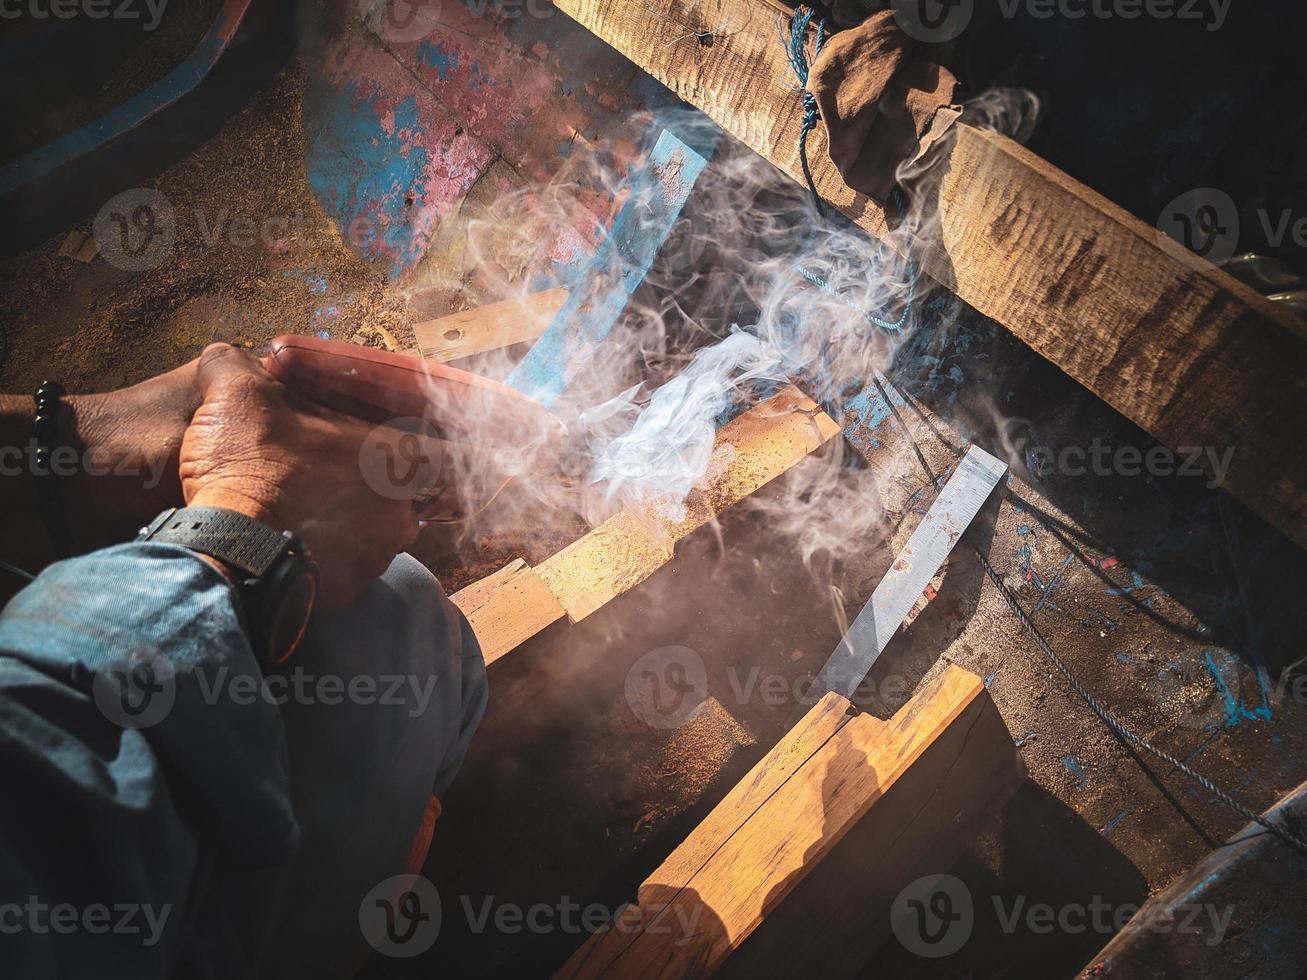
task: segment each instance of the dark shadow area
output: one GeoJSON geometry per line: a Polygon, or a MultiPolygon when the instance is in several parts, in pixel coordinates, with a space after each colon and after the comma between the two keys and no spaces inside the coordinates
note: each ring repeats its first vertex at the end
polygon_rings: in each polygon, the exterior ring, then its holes
{"type": "Polygon", "coordinates": [[[928,958],[910,951],[892,934],[859,976],[919,978],[1004,977],[1074,977],[1116,929],[1096,930],[1091,903],[1107,907],[1099,921],[1110,921],[1119,910],[1136,908],[1147,896],[1147,884],[1131,863],[1069,808],[1033,781],[1027,781],[983,832],[976,846],[945,870],[960,880],[971,900],[971,930],[966,934],[966,919],[957,922],[960,935],[944,937],[956,941],[966,936],[960,948],[949,955],[928,958]],[[1065,913],[1070,930],[1054,925],[1044,932],[1042,906],[1059,910],[1085,907],[1087,928],[1079,929],[1080,919],[1075,913],[1065,913]]]}
{"type": "MultiPolygon", "coordinates": [[[[0,200],[6,219],[0,242],[0,259],[35,245],[94,214],[112,195],[147,182],[218,133],[232,115],[245,106],[253,94],[265,87],[296,50],[296,3],[261,0],[252,4],[238,34],[210,72],[193,92],[102,148],[77,159],[0,200]]],[[[95,60],[83,75],[74,56],[60,56],[59,63],[68,69],[61,97],[72,101],[61,111],[77,113],[76,99],[94,103],[100,95],[95,85],[101,59],[95,60]]],[[[98,51],[100,34],[87,35],[98,51]]],[[[184,60],[191,52],[183,46],[178,49],[184,60]]]]}
{"type": "Polygon", "coordinates": [[[1307,186],[1302,179],[1307,143],[1307,109],[1301,99],[1300,45],[1307,30],[1307,7],[1290,0],[1231,5],[1221,20],[1211,4],[1173,4],[1171,16],[1104,17],[1093,12],[1113,5],[1068,4],[1086,13],[1079,18],[1031,13],[1045,5],[975,3],[975,19],[944,58],[965,85],[964,98],[994,86],[1021,86],[1035,91],[1042,103],[1040,122],[1029,145],[1035,153],[1152,225],[1176,196],[1200,187],[1220,188],[1235,200],[1240,217],[1240,250],[1276,255],[1307,275],[1307,250],[1288,235],[1273,243],[1259,212],[1307,214],[1307,186]]]}

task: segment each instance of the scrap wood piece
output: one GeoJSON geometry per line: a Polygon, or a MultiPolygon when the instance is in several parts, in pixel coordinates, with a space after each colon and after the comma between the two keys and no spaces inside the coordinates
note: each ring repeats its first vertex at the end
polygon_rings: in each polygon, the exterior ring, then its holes
{"type": "Polygon", "coordinates": [[[720,428],[708,471],[687,500],[684,518],[670,519],[653,508],[640,515],[622,511],[538,566],[536,572],[555,594],[572,622],[580,621],[612,599],[643,581],[672,558],[675,542],[712,520],[714,516],[757,490],[819,448],[840,431],[835,422],[798,389],[790,386],[720,428]]]}
{"type": "Polygon", "coordinates": [[[627,199],[577,285],[542,336],[506,380],[508,384],[549,407],[579,374],[586,372],[592,355],[615,327],[633,293],[643,281],[697,181],[707,165],[707,158],[666,130],[656,142],[643,169],[632,178],[627,199]]]}
{"type": "Polygon", "coordinates": [[[529,567],[525,559],[517,558],[491,574],[468,585],[450,596],[451,600],[465,615],[469,615],[474,611],[487,603],[499,589],[529,567]]]}
{"type": "Polygon", "coordinates": [[[57,253],[59,257],[72,258],[83,263],[91,263],[100,252],[99,242],[91,235],[79,230],[74,230],[65,237],[57,253]]]}
{"type": "MultiPolygon", "coordinates": [[[[707,976],[723,966],[751,939],[804,945],[809,969],[820,975],[824,948],[834,956],[862,941],[858,933],[849,933],[827,898],[845,886],[900,890],[942,827],[954,827],[960,812],[974,814],[1006,799],[1024,776],[1018,756],[981,679],[951,664],[928,678],[911,700],[886,723],[863,713],[835,727],[828,712],[849,702],[830,694],[811,710],[825,719],[797,727],[785,740],[814,739],[820,743],[791,771],[770,777],[774,786],[739,823],[725,802],[709,819],[726,822],[691,835],[689,853],[679,860],[675,854],[641,888],[638,906],[624,911],[608,930],[593,935],[556,975],[573,979],[606,975],[660,977],[707,976]],[[788,897],[804,888],[808,905],[796,931],[788,897]],[[865,825],[871,833],[858,833],[858,851],[841,848],[841,841],[865,825]],[[772,920],[786,922],[787,935],[770,937],[772,920]],[[697,834],[703,832],[714,846],[707,855],[697,834]],[[878,869],[892,863],[896,874],[892,881],[878,869]],[[805,887],[810,879],[824,890],[805,887]]],[[[744,799],[770,759],[788,757],[776,750],[745,779],[744,799]]],[[[884,911],[880,905],[856,913],[884,911]]]]}
{"type": "Polygon", "coordinates": [[[380,340],[382,345],[387,351],[400,351],[400,345],[394,334],[385,327],[378,323],[370,323],[361,325],[356,335],[367,337],[375,337],[380,340]]]}
{"type": "Polygon", "coordinates": [[[419,356],[442,363],[536,339],[542,334],[569,296],[569,289],[556,287],[417,323],[413,327],[419,356]]]}
{"type": "Polygon", "coordinates": [[[702,868],[721,845],[747,821],[768,798],[850,719],[852,704],[845,698],[832,692],[824,695],[776,745],[771,749],[686,838],[647,878],[640,891],[682,887],[702,868]]]}
{"type": "Polygon", "coordinates": [[[565,613],[550,590],[524,560],[518,558],[504,568],[454,594],[450,599],[466,616],[480,645],[487,667],[528,639],[564,617],[565,613]]]}
{"type": "MultiPolygon", "coordinates": [[[[1223,486],[1300,546],[1307,547],[1307,455],[1282,452],[1297,441],[1298,408],[1307,397],[1307,324],[1004,136],[958,123],[944,168],[938,201],[941,240],[918,257],[924,272],[1005,328],[1167,446],[1234,449],[1223,486]]],[[[659,0],[558,0],[557,6],[794,179],[801,180],[798,151],[803,99],[776,35],[776,10],[758,0],[720,0],[710,11],[659,0]],[[712,46],[663,41],[669,23],[708,32],[718,24],[732,25],[712,46]]],[[[884,205],[847,187],[829,160],[820,130],[810,136],[809,158],[815,185],[823,199],[874,236],[884,239],[888,227],[884,205]]]]}
{"type": "MultiPolygon", "coordinates": [[[[946,872],[994,822],[994,817],[1026,780],[1022,759],[997,708],[987,692],[948,725],[806,877],[802,878],[724,964],[720,977],[750,979],[761,975],[839,977],[865,975],[867,963],[890,935],[895,919],[914,910],[897,906],[896,899],[908,884],[946,872]]],[[[944,663],[920,688],[928,690],[946,673],[961,669],[944,663]]],[[[918,702],[919,694],[888,723],[894,724],[918,702]]],[[[868,763],[876,766],[875,753],[869,753],[868,763]]],[[[981,679],[966,673],[973,686],[981,679]]]]}
{"type": "Polygon", "coordinates": [[[815,685],[817,691],[835,691],[851,698],[934,577],[957,542],[1006,473],[1007,466],[977,446],[972,446],[867,602],[818,675],[815,685]]]}

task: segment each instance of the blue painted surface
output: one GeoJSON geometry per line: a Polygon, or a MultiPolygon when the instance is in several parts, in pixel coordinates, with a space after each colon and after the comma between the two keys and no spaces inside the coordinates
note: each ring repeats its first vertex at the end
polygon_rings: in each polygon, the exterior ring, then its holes
{"type": "Polygon", "coordinates": [[[666,130],[655,145],[645,166],[633,177],[627,199],[604,240],[566,302],[543,335],[507,378],[507,384],[549,406],[557,400],[577,373],[584,371],[598,345],[612,332],[634,291],[641,284],[707,163],[707,158],[666,130]]]}
{"type": "Polygon", "coordinates": [[[417,100],[410,95],[392,106],[393,126],[383,126],[381,106],[361,94],[356,83],[352,82],[328,93],[322,113],[323,128],[309,143],[306,163],[310,186],[325,210],[359,252],[367,258],[388,260],[388,273],[395,279],[422,258],[427,244],[425,236],[415,235],[408,218],[408,198],[420,203],[426,193],[430,153],[415,136],[423,133],[417,100]]]}
{"type": "Polygon", "coordinates": [[[854,448],[864,454],[883,445],[898,429],[898,423],[894,416],[893,407],[905,412],[908,407],[904,399],[884,377],[878,374],[878,378],[892,401],[893,408],[874,382],[869,382],[861,391],[849,398],[842,400],[837,407],[832,408],[834,417],[842,421],[844,436],[854,448]]]}
{"type": "Polygon", "coordinates": [[[444,44],[438,41],[434,42],[429,38],[424,40],[418,45],[417,54],[419,61],[429,67],[435,69],[441,80],[446,81],[458,70],[460,55],[458,51],[450,51],[445,48],[444,44]]]}
{"type": "Polygon", "coordinates": [[[1061,581],[1062,577],[1071,565],[1074,559],[1074,554],[1068,554],[1062,565],[1043,590],[1040,598],[1030,613],[1032,617],[1046,604],[1053,605],[1049,600],[1051,596],[1061,581]]]}
{"type": "Polygon", "coordinates": [[[1081,762],[1073,755],[1062,756],[1061,762],[1076,780],[1077,784],[1077,788],[1084,789],[1087,785],[1087,776],[1081,762]]]}
{"type": "Polygon", "coordinates": [[[1104,835],[1110,834],[1122,821],[1134,811],[1134,807],[1128,807],[1109,819],[1103,827],[1101,831],[1104,835]]]}
{"type": "MultiPolygon", "coordinates": [[[[1254,671],[1262,701],[1259,706],[1250,708],[1243,701],[1241,695],[1232,688],[1226,679],[1224,670],[1218,666],[1210,650],[1202,650],[1203,664],[1212,676],[1221,695],[1225,711],[1225,727],[1235,727],[1244,721],[1269,721],[1272,716],[1269,687],[1265,672],[1261,670],[1254,671]]],[[[1240,665],[1227,653],[1222,653],[1223,667],[1231,669],[1237,680],[1240,665]]]]}

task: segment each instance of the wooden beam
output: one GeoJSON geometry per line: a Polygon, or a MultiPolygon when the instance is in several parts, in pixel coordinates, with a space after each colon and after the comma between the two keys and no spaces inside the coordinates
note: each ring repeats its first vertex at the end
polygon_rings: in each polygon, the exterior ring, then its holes
{"type": "MultiPolygon", "coordinates": [[[[1302,873],[1302,857],[1256,822],[1251,822],[1161,891],[1153,894],[1078,976],[1083,980],[1165,975],[1168,965],[1193,980],[1220,980],[1251,975],[1264,978],[1301,976],[1307,957],[1307,880],[1302,873]]],[[[1262,815],[1282,828],[1307,826],[1307,785],[1304,781],[1262,815]]]]}
{"type": "Polygon", "coordinates": [[[419,356],[442,363],[536,339],[542,334],[569,296],[567,288],[557,287],[418,323],[413,326],[419,356]]]}
{"type": "MultiPolygon", "coordinates": [[[[1307,395],[1307,324],[1003,136],[959,124],[941,167],[938,206],[941,235],[919,255],[923,270],[1171,448],[1210,447],[1217,458],[1234,449],[1224,484],[1236,497],[1299,544],[1307,548],[1307,455],[1295,453],[1297,412],[1307,395]]],[[[777,35],[776,10],[755,0],[720,0],[708,6],[680,0],[557,0],[557,6],[797,181],[801,178],[797,151],[802,100],[777,35]],[[674,38],[730,24],[710,47],[674,38]]],[[[820,129],[808,141],[815,186],[826,201],[875,237],[884,237],[888,226],[883,205],[848,188],[830,162],[820,129]]],[[[1213,477],[1214,465],[1204,453],[1199,460],[1213,477]]]]}
{"type": "MultiPolygon", "coordinates": [[[[767,756],[641,888],[637,904],[624,910],[609,928],[591,937],[556,975],[567,979],[609,975],[653,977],[708,976],[722,967],[743,976],[731,960],[738,951],[752,957],[752,947],[801,945],[805,973],[828,976],[823,967],[848,955],[850,945],[870,956],[864,936],[843,931],[849,920],[865,927],[864,915],[886,913],[884,906],[856,909],[854,918],[832,915],[831,900],[871,883],[891,897],[908,882],[900,875],[915,870],[929,837],[956,835],[959,814],[970,816],[1004,801],[1024,777],[1018,755],[979,677],[949,665],[933,675],[888,723],[864,714],[840,722],[851,706],[843,698],[831,693],[767,756]],[[843,840],[866,823],[871,832],[858,834],[859,852],[839,848],[843,840]],[[790,910],[789,895],[803,887],[806,907],[790,910]],[[772,921],[786,921],[786,936],[772,933],[772,921]],[[883,874],[889,864],[899,875],[883,874]]],[[[785,975],[764,966],[765,975],[785,975]]]]}
{"type": "Polygon", "coordinates": [[[683,519],[673,521],[653,510],[643,515],[620,512],[533,569],[520,559],[455,594],[451,599],[468,617],[489,665],[565,615],[575,623],[642,581],[673,558],[675,542],[798,463],[839,432],[837,424],[810,399],[791,386],[750,409],[720,429],[706,478],[691,492],[683,519]]]}
{"type": "Polygon", "coordinates": [[[542,563],[536,570],[566,610],[570,620],[575,623],[639,583],[672,558],[675,542],[710,521],[716,514],[753,493],[810,454],[839,432],[838,425],[799,389],[790,386],[720,428],[706,478],[689,494],[684,518],[672,521],[652,508],[642,515],[623,511],[599,525],[593,531],[542,563]]]}
{"type": "Polygon", "coordinates": [[[523,559],[517,559],[504,568],[454,594],[451,599],[467,618],[480,644],[487,667],[566,614],[549,589],[523,559]]]}
{"type": "Polygon", "coordinates": [[[645,881],[642,891],[649,892],[681,888],[742,825],[849,720],[853,713],[850,701],[836,693],[828,693],[820,699],[780,741],[728,793],[714,809],[659,866],[645,881]]]}

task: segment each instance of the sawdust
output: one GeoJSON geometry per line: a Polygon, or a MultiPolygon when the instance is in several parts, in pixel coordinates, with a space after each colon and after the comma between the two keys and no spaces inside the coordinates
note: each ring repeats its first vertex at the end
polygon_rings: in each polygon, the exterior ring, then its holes
{"type": "MultiPolygon", "coordinates": [[[[140,381],[198,354],[212,340],[224,340],[257,351],[281,333],[316,333],[343,340],[370,326],[375,345],[388,333],[401,345],[412,345],[411,316],[382,268],[353,254],[317,203],[308,185],[301,114],[303,78],[298,65],[291,65],[228,122],[219,135],[152,181],[149,188],[164,194],[176,225],[173,244],[155,267],[137,272],[115,267],[104,252],[88,265],[57,255],[63,234],[5,264],[12,285],[0,300],[0,313],[10,324],[13,349],[3,382],[10,390],[30,387],[56,363],[61,379],[73,390],[106,389],[140,381]]],[[[75,230],[91,233],[93,215],[75,230]]]]}
{"type": "Polygon", "coordinates": [[[675,731],[660,761],[659,778],[674,780],[687,805],[697,801],[723,770],[727,762],[736,751],[754,744],[756,740],[715,698],[709,697],[686,724],[675,731]]]}
{"type": "Polygon", "coordinates": [[[636,764],[627,777],[613,786],[612,807],[616,820],[637,842],[656,832],[664,822],[702,800],[722,774],[736,753],[757,743],[755,736],[729,713],[716,698],[709,696],[681,726],[665,732],[654,731],[634,715],[626,700],[616,704],[610,718],[610,731],[620,739],[645,739],[662,737],[656,754],[636,764]]]}
{"type": "Polygon", "coordinates": [[[590,529],[580,518],[557,515],[552,520],[535,523],[511,522],[468,540],[450,542],[448,531],[436,527],[428,528],[420,537],[411,553],[434,571],[447,593],[451,594],[498,571],[515,559],[521,558],[534,567],[583,536],[590,529]]]}

